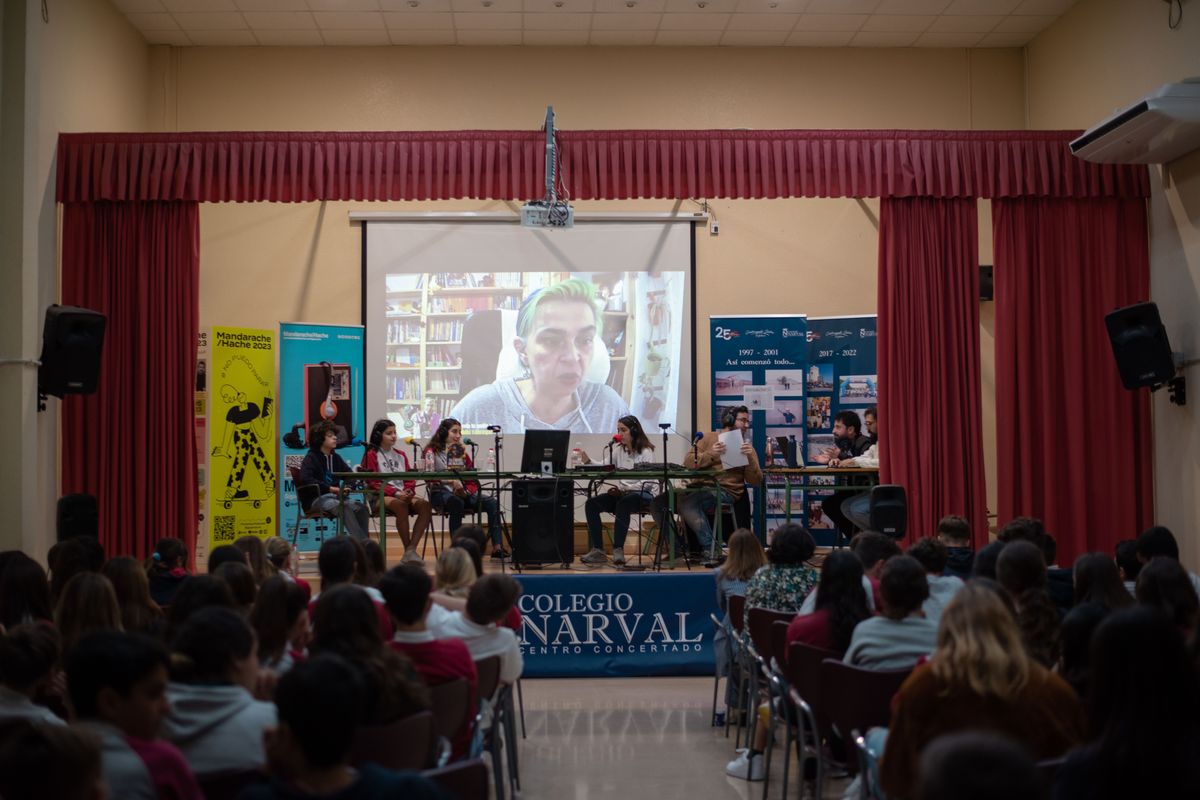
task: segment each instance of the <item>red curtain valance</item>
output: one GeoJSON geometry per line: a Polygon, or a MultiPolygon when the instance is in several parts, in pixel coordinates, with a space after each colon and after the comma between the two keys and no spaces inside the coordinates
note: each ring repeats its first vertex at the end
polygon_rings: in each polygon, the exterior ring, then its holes
{"type": "MultiPolygon", "coordinates": [[[[658,131],[560,131],[561,180],[571,199],[851,197],[1021,198],[1147,197],[1150,191],[1146,167],[1092,164],[1072,157],[1067,144],[1076,133],[1053,131],[809,131],[664,130],[658,131]]],[[[536,131],[456,131],[448,132],[240,132],[60,135],[57,169],[57,200],[63,202],[162,200],[296,202],[326,200],[437,200],[463,198],[525,200],[544,194],[544,134],[536,131]]]]}

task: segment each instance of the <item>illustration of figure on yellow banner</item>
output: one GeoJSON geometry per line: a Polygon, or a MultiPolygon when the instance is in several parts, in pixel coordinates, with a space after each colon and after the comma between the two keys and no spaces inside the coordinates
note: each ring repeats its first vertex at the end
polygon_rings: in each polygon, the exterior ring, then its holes
{"type": "Polygon", "coordinates": [[[220,399],[227,407],[224,429],[220,442],[213,447],[212,456],[233,459],[224,490],[224,507],[228,509],[233,501],[250,500],[256,509],[275,492],[276,478],[263,442],[272,442],[272,427],[270,416],[273,400],[268,394],[263,397],[260,404],[248,399],[247,395],[226,383],[220,387],[220,399]],[[246,485],[248,470],[256,475],[263,491],[252,496],[246,485]]]}

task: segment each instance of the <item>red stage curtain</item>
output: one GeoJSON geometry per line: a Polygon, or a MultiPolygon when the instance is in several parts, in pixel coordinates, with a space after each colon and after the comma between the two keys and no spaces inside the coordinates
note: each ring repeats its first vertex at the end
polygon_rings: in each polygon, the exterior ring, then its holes
{"type": "Polygon", "coordinates": [[[62,403],[61,470],[63,492],[95,493],[99,501],[101,541],[110,555],[148,556],[158,538],[173,536],[183,539],[194,556],[197,518],[196,445],[192,422],[198,319],[199,217],[196,203],[68,203],[64,208],[62,231],[62,303],[99,310],[108,317],[98,392],[92,396],[69,397],[62,403]]]}
{"type": "Polygon", "coordinates": [[[905,486],[908,497],[908,541],[932,535],[941,516],[959,513],[971,522],[976,547],[987,541],[984,465],[982,450],[977,221],[976,201],[910,198],[881,201],[879,244],[878,311],[879,340],[878,349],[881,481],[905,486]]]}
{"type": "Polygon", "coordinates": [[[1129,392],[1122,387],[1102,317],[1115,308],[1149,299],[1148,237],[1145,202],[1138,200],[1025,199],[994,202],[998,491],[1000,523],[1020,514],[1041,518],[1058,543],[1059,564],[1069,565],[1081,553],[1096,550],[1111,553],[1117,540],[1134,537],[1151,523],[1153,511],[1151,426],[1147,391],[1129,392]]]}
{"type": "MultiPolygon", "coordinates": [[[[660,130],[656,131],[563,131],[558,134],[561,181],[571,199],[684,198],[872,197],[927,196],[945,198],[1149,196],[1148,176],[1145,167],[1094,164],[1073,158],[1067,145],[1075,133],[1034,131],[807,131],[660,130]]],[[[238,132],[127,134],[62,134],[59,139],[57,193],[59,202],[106,200],[272,201],[497,199],[526,200],[544,195],[544,134],[534,131],[450,131],[446,132],[238,132]]]]}

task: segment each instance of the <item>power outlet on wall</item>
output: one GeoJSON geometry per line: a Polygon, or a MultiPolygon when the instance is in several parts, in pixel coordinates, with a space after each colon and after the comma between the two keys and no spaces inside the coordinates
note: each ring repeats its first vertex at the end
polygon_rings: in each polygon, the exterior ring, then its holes
{"type": "Polygon", "coordinates": [[[715,219],[710,220],[709,229],[710,235],[715,236],[719,235],[719,229],[720,231],[719,222],[715,219]]]}

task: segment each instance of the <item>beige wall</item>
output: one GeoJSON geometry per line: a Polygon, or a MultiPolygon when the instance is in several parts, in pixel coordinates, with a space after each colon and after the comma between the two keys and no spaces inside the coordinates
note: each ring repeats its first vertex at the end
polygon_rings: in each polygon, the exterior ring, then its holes
{"type": "MultiPolygon", "coordinates": [[[[1127,0],[1083,0],[1034,41],[1028,49],[1030,128],[1087,128],[1162,85],[1189,77],[1200,77],[1200,20],[1190,7],[1179,29],[1169,30],[1163,3],[1134,3],[1127,0]]],[[[1151,255],[1151,297],[1160,307],[1173,349],[1194,358],[1200,356],[1200,234],[1200,151],[1165,166],[1150,167],[1153,192],[1150,205],[1151,255]]],[[[1194,367],[1187,373],[1192,383],[1192,400],[1186,408],[1170,405],[1163,391],[1154,396],[1154,441],[1145,443],[1155,451],[1155,501],[1157,521],[1170,527],[1179,537],[1183,559],[1193,570],[1200,569],[1200,435],[1196,409],[1200,370],[1194,367]]]]}
{"type": "MultiPolygon", "coordinates": [[[[881,128],[1010,129],[1024,127],[1023,55],[1017,50],[602,49],[560,50],[499,48],[155,49],[151,81],[152,125],[173,130],[274,129],[322,130],[536,128],[550,102],[562,128],[881,128]],[[551,88],[521,78],[553,70],[551,88]]],[[[698,368],[708,365],[707,316],[719,313],[861,314],[875,312],[878,201],[815,200],[709,201],[722,226],[719,237],[700,234],[697,247],[698,368]]],[[[406,204],[204,205],[201,214],[201,324],[239,324],[272,327],[280,320],[359,322],[359,230],[346,219],[352,209],[445,210],[503,210],[504,203],[451,202],[406,204]],[[272,286],[267,298],[229,289],[246,284],[272,286]]],[[[993,364],[989,307],[983,315],[984,415],[989,507],[995,508],[993,364]]],[[[577,209],[695,210],[692,203],[633,202],[577,203],[577,209]]],[[[991,261],[989,207],[981,202],[981,261],[991,261]]],[[[708,422],[709,386],[701,380],[697,401],[701,426],[708,422]]]]}
{"type": "MultiPolygon", "coordinates": [[[[4,169],[5,191],[19,198],[19,208],[7,202],[2,206],[6,233],[0,270],[5,291],[0,294],[0,328],[3,344],[0,357],[36,358],[40,352],[44,307],[58,299],[57,214],[54,198],[54,158],[59,131],[144,130],[148,112],[149,49],[139,34],[105,2],[94,0],[61,0],[47,4],[45,19],[41,0],[12,0],[4,5],[4,169]]],[[[0,528],[0,550],[19,546],[38,556],[43,555],[54,535],[54,503],[58,493],[56,400],[51,399],[49,414],[35,412],[36,372],[28,368],[4,367],[0,374],[0,403],[18,417],[19,457],[0,459],[0,486],[5,487],[6,521],[0,528]]]]}

